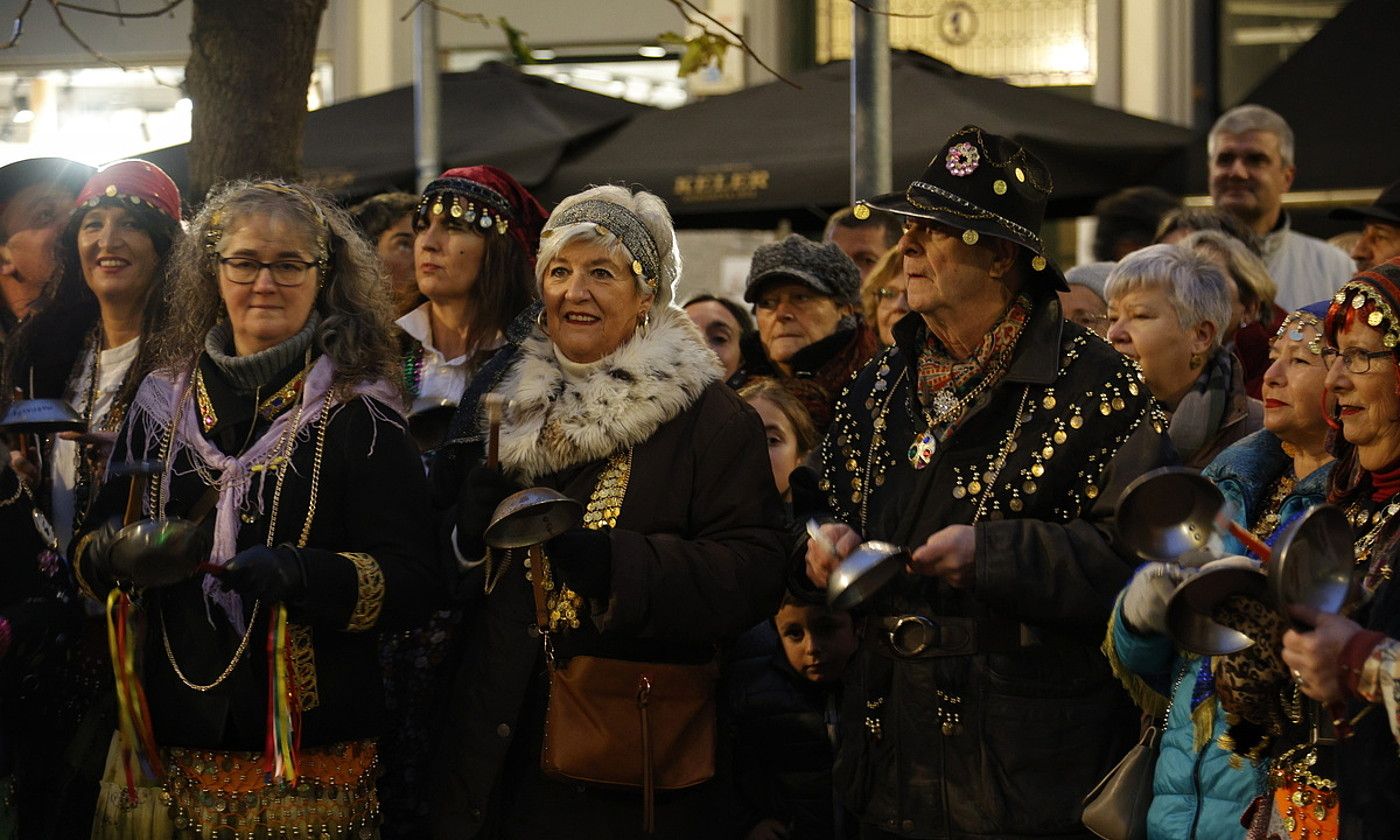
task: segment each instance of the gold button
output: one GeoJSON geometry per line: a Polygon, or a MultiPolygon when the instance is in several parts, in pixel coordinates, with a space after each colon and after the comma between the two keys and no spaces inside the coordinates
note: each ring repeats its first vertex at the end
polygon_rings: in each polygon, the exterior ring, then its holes
{"type": "Polygon", "coordinates": [[[1038,478],[1044,475],[1044,468],[1042,464],[1036,463],[1030,469],[1032,475],[1038,478]]]}
{"type": "Polygon", "coordinates": [[[1042,401],[1042,404],[1045,409],[1053,409],[1056,405],[1056,401],[1054,397],[1048,394],[1042,401]]]}
{"type": "Polygon", "coordinates": [[[1061,430],[1054,432],[1053,439],[1056,444],[1064,444],[1067,439],[1067,434],[1061,430]]]}
{"type": "Polygon", "coordinates": [[[980,481],[974,480],[968,484],[967,488],[969,492],[975,495],[981,492],[982,487],[980,481]]]}
{"type": "Polygon", "coordinates": [[[1380,325],[1383,315],[1378,311],[1374,311],[1368,315],[1367,323],[1372,327],[1376,327],[1380,325]]]}
{"type": "Polygon", "coordinates": [[[1083,419],[1080,415],[1076,415],[1070,419],[1070,426],[1074,429],[1080,429],[1083,424],[1083,419]]]}
{"type": "Polygon", "coordinates": [[[1043,256],[1037,255],[1031,259],[1031,265],[1034,271],[1038,272],[1046,270],[1047,265],[1047,261],[1043,256]]]}
{"type": "Polygon", "coordinates": [[[852,215],[859,220],[864,220],[869,218],[871,214],[869,206],[862,202],[856,204],[852,211],[852,215]]]}
{"type": "Polygon", "coordinates": [[[1113,409],[1121,411],[1125,408],[1125,404],[1123,400],[1119,397],[1115,397],[1112,401],[1111,405],[1113,409]]]}
{"type": "Polygon", "coordinates": [[[1089,499],[1096,499],[1099,493],[1098,489],[1095,485],[1091,484],[1086,487],[1085,494],[1089,499]]]}
{"type": "Polygon", "coordinates": [[[977,231],[969,229],[964,231],[962,235],[962,239],[964,243],[970,246],[976,245],[979,240],[979,234],[977,231]]]}
{"type": "Polygon", "coordinates": [[[967,494],[967,489],[960,485],[954,488],[952,492],[953,499],[963,499],[967,494]]]}
{"type": "Polygon", "coordinates": [[[104,191],[106,196],[110,197],[114,197],[118,194],[118,190],[117,186],[113,184],[109,184],[104,191]]]}
{"type": "Polygon", "coordinates": [[[1024,171],[1020,167],[1016,167],[1014,171],[1015,176],[1019,182],[1023,182],[1026,180],[1024,171]]]}
{"type": "Polygon", "coordinates": [[[1012,498],[1008,504],[1008,507],[1013,511],[1020,512],[1023,508],[1023,504],[1020,498],[1012,498]]]}
{"type": "Polygon", "coordinates": [[[1110,404],[1106,401],[1100,403],[1099,409],[1100,413],[1105,416],[1109,415],[1112,410],[1110,404]]]}
{"type": "Polygon", "coordinates": [[[993,184],[993,190],[996,195],[1004,195],[1007,191],[1008,187],[1005,181],[1000,179],[996,179],[993,184]]]}

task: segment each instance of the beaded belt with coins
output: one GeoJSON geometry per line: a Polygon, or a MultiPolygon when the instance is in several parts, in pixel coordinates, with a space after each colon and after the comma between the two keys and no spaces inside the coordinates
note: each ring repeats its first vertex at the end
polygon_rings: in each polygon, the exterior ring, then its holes
{"type": "Polygon", "coordinates": [[[255,838],[316,838],[322,840],[371,840],[378,835],[380,812],[375,786],[379,770],[375,742],[368,740],[304,749],[299,756],[299,781],[294,785],[265,782],[263,754],[255,752],[205,751],[173,748],[168,751],[168,769],[161,800],[171,808],[177,838],[248,840],[255,838]]]}

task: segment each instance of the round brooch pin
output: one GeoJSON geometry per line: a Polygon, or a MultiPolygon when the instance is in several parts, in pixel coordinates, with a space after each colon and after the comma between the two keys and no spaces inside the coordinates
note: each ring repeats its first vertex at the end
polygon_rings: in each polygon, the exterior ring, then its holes
{"type": "Polygon", "coordinates": [[[864,220],[869,218],[871,214],[870,208],[865,203],[857,203],[852,210],[852,215],[859,220],[864,220]]]}
{"type": "Polygon", "coordinates": [[[962,142],[952,146],[947,150],[945,166],[952,175],[959,177],[963,177],[971,174],[977,169],[980,162],[980,155],[976,147],[970,143],[962,142]]]}

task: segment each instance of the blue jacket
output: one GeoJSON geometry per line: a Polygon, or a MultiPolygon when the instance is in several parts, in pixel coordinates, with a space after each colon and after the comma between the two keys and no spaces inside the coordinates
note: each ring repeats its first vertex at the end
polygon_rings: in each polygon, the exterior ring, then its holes
{"type": "MultiPolygon", "coordinates": [[[[1154,778],[1154,797],[1148,813],[1149,840],[1228,840],[1245,836],[1239,819],[1253,798],[1265,790],[1265,769],[1244,759],[1238,768],[1232,765],[1231,756],[1217,744],[1226,727],[1225,713],[1215,695],[1209,659],[1183,653],[1165,636],[1135,634],[1124,625],[1121,596],[1111,619],[1106,649],[1115,670],[1140,706],[1160,720],[1170,694],[1172,702],[1154,778]],[[1196,719],[1209,726],[1209,738],[1197,750],[1196,719]],[[1207,707],[1193,711],[1194,698],[1207,707]]],[[[1276,436],[1263,429],[1244,438],[1222,452],[1204,471],[1232,505],[1234,518],[1244,524],[1264,500],[1273,482],[1290,463],[1276,436]]],[[[1330,463],[1299,481],[1281,508],[1280,529],[1307,509],[1323,501],[1330,463]]],[[[1245,554],[1243,546],[1227,535],[1224,547],[1228,553],[1245,554]]]]}
{"type": "MultiPolygon", "coordinates": [[[[1283,452],[1279,438],[1268,430],[1260,430],[1242,439],[1219,454],[1203,472],[1220,490],[1231,507],[1232,518],[1246,527],[1260,505],[1265,502],[1275,479],[1289,466],[1290,458],[1283,452]]],[[[1264,541],[1270,545],[1286,525],[1310,508],[1325,501],[1327,481],[1332,466],[1330,462],[1301,479],[1281,507],[1280,526],[1264,541]]],[[[1234,537],[1227,535],[1223,538],[1225,552],[1232,554],[1247,554],[1245,548],[1234,537]]]]}

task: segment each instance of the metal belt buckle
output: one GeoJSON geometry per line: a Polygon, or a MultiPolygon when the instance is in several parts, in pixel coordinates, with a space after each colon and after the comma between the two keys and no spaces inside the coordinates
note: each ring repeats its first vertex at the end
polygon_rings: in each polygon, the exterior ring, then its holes
{"type": "Polygon", "coordinates": [[[930,648],[939,644],[940,636],[939,627],[927,617],[920,615],[905,615],[897,618],[888,633],[889,643],[895,652],[904,656],[917,656],[930,648]]]}

